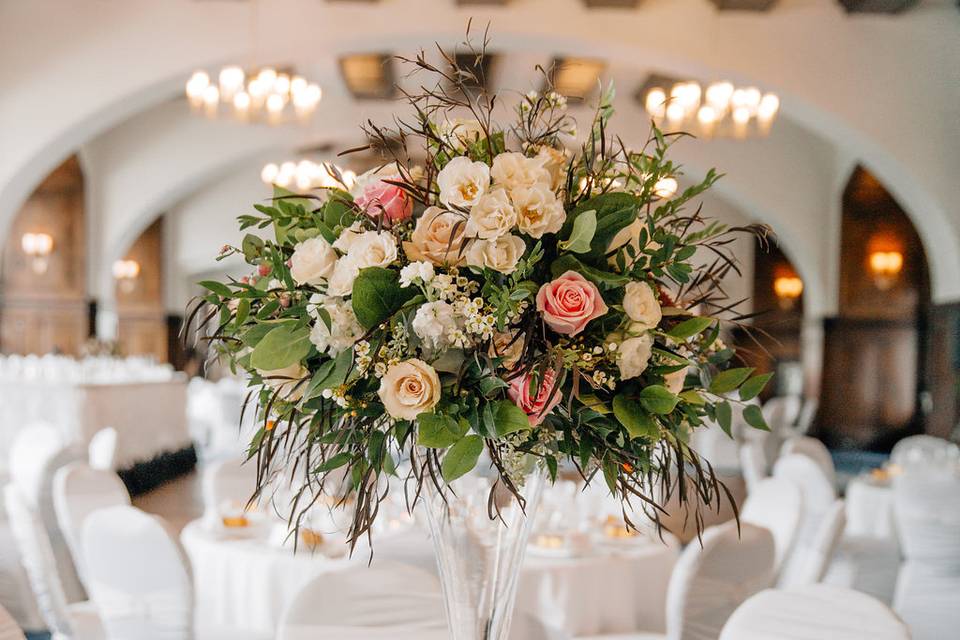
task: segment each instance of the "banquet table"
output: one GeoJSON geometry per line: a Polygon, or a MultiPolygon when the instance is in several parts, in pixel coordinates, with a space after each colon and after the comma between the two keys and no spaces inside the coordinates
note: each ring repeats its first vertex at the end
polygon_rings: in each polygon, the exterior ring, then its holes
{"type": "MultiPolygon", "coordinates": [[[[677,550],[655,541],[646,541],[627,548],[595,548],[577,557],[547,557],[529,553],[520,574],[516,609],[535,616],[549,626],[576,635],[629,632],[634,630],[663,631],[667,584],[677,557],[677,550]]],[[[272,638],[283,611],[300,589],[315,576],[355,565],[364,566],[368,559],[367,551],[358,551],[353,558],[332,559],[300,549],[295,555],[290,549],[270,546],[265,535],[237,538],[212,530],[199,520],[189,523],[180,536],[192,564],[196,597],[196,610],[204,627],[235,628],[272,638]]],[[[431,543],[420,529],[414,528],[401,533],[385,534],[375,540],[374,566],[379,559],[403,562],[436,572],[431,543]]]]}

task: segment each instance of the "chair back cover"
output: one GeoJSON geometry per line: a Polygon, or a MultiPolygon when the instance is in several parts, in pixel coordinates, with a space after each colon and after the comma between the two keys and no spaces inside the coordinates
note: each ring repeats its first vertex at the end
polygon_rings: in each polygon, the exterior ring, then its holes
{"type": "Polygon", "coordinates": [[[12,533],[20,555],[20,560],[29,580],[42,619],[52,633],[70,637],[72,633],[68,612],[68,602],[58,575],[56,562],[47,533],[37,513],[32,510],[15,485],[9,483],[4,490],[4,499],[12,533]]]}
{"type": "Polygon", "coordinates": [[[9,466],[11,482],[17,486],[21,496],[31,508],[37,509],[41,503],[45,479],[45,474],[50,464],[66,447],[61,435],[53,426],[43,423],[36,423],[26,426],[18,432],[11,445],[9,453],[9,466]]]}
{"type": "MultiPolygon", "coordinates": [[[[692,446],[702,458],[710,462],[714,469],[719,472],[739,472],[740,465],[737,442],[725,433],[718,423],[713,422],[704,428],[695,429],[692,435],[692,446]]],[[[733,434],[738,430],[733,429],[733,434]]]]}
{"type": "Polygon", "coordinates": [[[6,609],[0,606],[0,640],[25,640],[25,636],[16,621],[6,609]]]}
{"type": "Polygon", "coordinates": [[[210,465],[204,473],[202,486],[205,511],[207,518],[218,513],[224,502],[228,502],[241,506],[246,504],[251,498],[256,490],[257,470],[254,461],[246,463],[240,459],[229,459],[215,462],[210,465]]]}
{"type": "Polygon", "coordinates": [[[945,468],[953,470],[960,468],[960,446],[947,440],[933,436],[922,434],[906,437],[896,443],[892,450],[890,460],[893,463],[905,468],[916,467],[920,468],[927,467],[945,468]]]}
{"type": "Polygon", "coordinates": [[[907,473],[894,480],[895,517],[905,560],[898,576],[893,608],[910,626],[916,640],[953,637],[960,628],[960,477],[943,474],[907,473]]]}
{"type": "Polygon", "coordinates": [[[732,614],[720,636],[720,640],[910,640],[911,634],[907,627],[886,605],[872,597],[853,590],[823,585],[808,585],[782,590],[765,590],[751,597],[732,614]]]}
{"type": "Polygon", "coordinates": [[[789,439],[785,441],[781,449],[781,456],[793,454],[805,455],[809,457],[819,464],[829,480],[833,483],[836,475],[833,459],[827,447],[818,439],[805,436],[800,436],[789,439]]]}
{"type": "Polygon", "coordinates": [[[695,540],[686,547],[675,566],[669,585],[667,599],[667,637],[671,640],[715,640],[730,614],[748,597],[769,586],[772,582],[775,559],[775,543],[772,535],[767,529],[742,522],[739,533],[736,521],[706,529],[702,537],[702,545],[695,540]]]}
{"type": "Polygon", "coordinates": [[[781,478],[766,478],[757,483],[744,503],[740,513],[741,521],[767,528],[773,536],[776,547],[776,559],[775,568],[777,572],[792,550],[796,539],[796,533],[802,518],[803,510],[802,494],[799,488],[791,481],[781,478]]]}
{"type": "Polygon", "coordinates": [[[806,435],[813,423],[819,406],[819,400],[816,398],[805,398],[801,410],[797,419],[794,431],[796,434],[801,436],[806,435]]]}
{"type": "Polygon", "coordinates": [[[798,419],[802,410],[803,400],[801,396],[795,395],[786,395],[772,398],[763,404],[762,410],[767,423],[772,431],[791,431],[798,419]]]}
{"type": "Polygon", "coordinates": [[[813,534],[808,537],[802,537],[797,540],[789,559],[778,581],[780,587],[798,586],[817,583],[822,580],[828,568],[843,534],[846,521],[844,500],[837,499],[825,512],[813,534]]]}
{"type": "Polygon", "coordinates": [[[175,537],[160,518],[145,513],[133,507],[120,505],[104,508],[89,514],[83,525],[83,552],[89,593],[98,610],[109,638],[147,640],[188,640],[192,639],[193,595],[191,576],[186,558],[175,537]]]}
{"type": "Polygon", "coordinates": [[[105,427],[96,432],[92,437],[88,445],[88,465],[94,469],[113,471],[116,465],[116,457],[118,442],[118,434],[117,430],[111,427],[105,427]]]}
{"type": "Polygon", "coordinates": [[[741,470],[747,489],[749,495],[760,482],[769,476],[768,469],[762,443],[751,440],[743,443],[740,447],[739,454],[741,465],[741,470]]]}
{"type": "Polygon", "coordinates": [[[97,509],[117,505],[130,505],[130,498],[125,486],[117,475],[111,471],[92,468],[81,462],[73,462],[57,470],[54,478],[53,497],[57,519],[73,558],[74,563],[82,581],[86,584],[82,545],[82,527],[87,516],[97,509]]]}

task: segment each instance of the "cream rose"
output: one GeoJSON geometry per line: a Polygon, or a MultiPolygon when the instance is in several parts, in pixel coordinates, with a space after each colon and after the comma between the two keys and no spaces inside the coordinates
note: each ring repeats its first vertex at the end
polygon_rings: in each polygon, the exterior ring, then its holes
{"type": "Polygon", "coordinates": [[[467,234],[471,237],[477,237],[487,240],[497,238],[510,232],[517,222],[517,215],[505,190],[498,188],[486,194],[472,207],[467,224],[467,234]]]}
{"type": "Polygon", "coordinates": [[[539,149],[536,159],[548,173],[550,177],[550,186],[554,191],[558,190],[563,183],[566,176],[567,157],[565,151],[546,146],[544,146],[539,149]]]}
{"type": "Polygon", "coordinates": [[[428,207],[417,221],[416,226],[409,241],[403,243],[403,250],[410,261],[427,261],[437,266],[458,266],[463,264],[465,258],[461,252],[464,242],[466,225],[463,216],[453,212],[443,210],[437,207],[428,207]]]}
{"type": "Polygon", "coordinates": [[[464,156],[458,156],[448,162],[437,176],[437,183],[440,190],[440,201],[447,206],[468,209],[475,205],[486,192],[490,183],[490,168],[482,162],[474,162],[464,156]]]}
{"type": "Polygon", "coordinates": [[[356,241],[364,232],[361,223],[358,221],[353,223],[350,227],[342,230],[340,235],[333,244],[333,247],[343,253],[348,253],[350,249],[356,241]]]}
{"type": "Polygon", "coordinates": [[[526,250],[526,245],[520,237],[512,235],[505,235],[492,240],[477,240],[472,243],[466,255],[467,264],[482,267],[486,267],[498,272],[509,275],[515,271],[519,260],[526,250]]]}
{"type": "Polygon", "coordinates": [[[488,352],[491,357],[502,357],[502,367],[508,370],[512,370],[519,360],[522,355],[524,346],[524,341],[523,337],[514,333],[504,332],[495,332],[491,341],[488,352]]]}
{"type": "Polygon", "coordinates": [[[295,282],[299,284],[306,284],[317,285],[328,278],[332,273],[338,257],[332,246],[321,237],[315,237],[297,244],[291,257],[290,273],[295,282]]]}
{"type": "Polygon", "coordinates": [[[664,375],[664,386],[672,393],[679,394],[683,389],[687,373],[688,367],[684,367],[683,369],[670,373],[664,375]]]}
{"type": "Polygon", "coordinates": [[[640,323],[647,329],[655,328],[659,323],[662,317],[662,310],[656,295],[651,287],[644,282],[630,282],[625,287],[625,293],[623,303],[624,309],[629,318],[636,323],[640,323]]]}
{"type": "Polygon", "coordinates": [[[537,184],[531,187],[520,187],[513,191],[511,195],[517,214],[517,223],[520,230],[534,238],[540,238],[546,233],[558,233],[567,217],[562,204],[547,184],[537,184]]]}
{"type": "Polygon", "coordinates": [[[454,118],[452,119],[446,119],[439,127],[440,134],[444,141],[453,146],[459,148],[475,143],[485,138],[484,128],[479,121],[475,119],[454,118]]]}
{"type": "Polygon", "coordinates": [[[278,397],[288,402],[297,402],[303,395],[307,386],[305,379],[310,373],[299,362],[281,369],[273,370],[258,370],[259,375],[263,378],[264,383],[273,389],[278,390],[278,397]]]}
{"type": "Polygon", "coordinates": [[[626,339],[618,346],[618,364],[622,380],[636,378],[645,371],[652,353],[653,339],[647,334],[626,339]]]}
{"type": "Polygon", "coordinates": [[[348,256],[344,256],[338,260],[328,283],[327,293],[331,296],[346,296],[352,293],[353,284],[359,273],[360,268],[355,261],[348,256]]]}
{"type": "Polygon", "coordinates": [[[391,233],[384,231],[368,231],[361,234],[351,245],[347,257],[354,262],[359,269],[370,267],[386,267],[396,261],[398,254],[396,241],[391,233]]]}
{"type": "Polygon", "coordinates": [[[395,419],[414,420],[419,414],[431,411],[441,398],[441,387],[439,378],[433,367],[418,359],[409,359],[390,366],[381,380],[378,394],[388,414],[395,419]]]}
{"type": "Polygon", "coordinates": [[[506,152],[498,155],[494,158],[490,172],[490,176],[496,185],[505,188],[512,196],[518,188],[528,188],[540,183],[550,189],[552,180],[549,171],[543,167],[544,160],[540,158],[528,158],[521,153],[515,152],[506,152]]]}

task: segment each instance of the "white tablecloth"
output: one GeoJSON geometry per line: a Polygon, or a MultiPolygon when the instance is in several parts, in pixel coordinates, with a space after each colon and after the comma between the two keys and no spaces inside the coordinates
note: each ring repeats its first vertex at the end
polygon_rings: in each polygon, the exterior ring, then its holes
{"type": "MultiPolygon", "coordinates": [[[[634,630],[663,631],[666,589],[678,553],[656,541],[619,553],[596,551],[580,558],[545,558],[528,555],[520,576],[516,609],[538,617],[548,625],[576,635],[627,632],[634,630]]],[[[285,607],[301,587],[314,576],[354,564],[364,565],[369,557],[360,551],[351,559],[329,559],[302,551],[294,555],[291,551],[271,547],[261,539],[229,539],[205,529],[199,520],[184,528],[181,539],[193,565],[198,614],[204,627],[235,628],[271,637],[285,607]]],[[[374,565],[379,558],[410,563],[435,572],[432,548],[423,533],[413,531],[375,539],[374,565]]]]}
{"type": "MultiPolygon", "coordinates": [[[[190,445],[191,441],[186,421],[186,381],[174,379],[169,381],[93,384],[39,381],[23,382],[4,381],[0,386],[0,436],[5,443],[10,443],[19,427],[36,421],[46,422],[61,430],[67,441],[85,447],[96,432],[105,427],[112,427],[118,430],[117,468],[124,469],[132,467],[135,463],[147,461],[162,453],[176,451],[190,445]]],[[[0,466],[7,467],[6,455],[0,455],[0,466]]]]}
{"type": "Polygon", "coordinates": [[[847,521],[845,535],[887,539],[895,539],[893,512],[893,490],[889,483],[879,483],[864,477],[856,477],[848,483],[845,496],[847,521]]]}

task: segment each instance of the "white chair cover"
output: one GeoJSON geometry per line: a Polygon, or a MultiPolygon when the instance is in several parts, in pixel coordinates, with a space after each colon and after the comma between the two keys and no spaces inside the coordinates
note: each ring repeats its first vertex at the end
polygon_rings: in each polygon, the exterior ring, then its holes
{"type": "Polygon", "coordinates": [[[91,468],[111,471],[115,470],[118,441],[118,434],[117,430],[111,427],[106,427],[96,432],[92,437],[88,445],[88,463],[91,468]]]}
{"type": "Polygon", "coordinates": [[[729,522],[706,530],[702,537],[702,547],[696,540],[687,546],[677,563],[669,584],[667,600],[667,639],[672,640],[715,640],[730,614],[747,598],[771,585],[776,554],[773,536],[767,529],[743,522],[738,533],[737,522],[729,522]]]}
{"type": "Polygon", "coordinates": [[[692,447],[699,455],[710,463],[717,472],[728,473],[736,473],[740,470],[737,442],[723,431],[719,424],[709,423],[706,427],[696,428],[691,437],[692,447]]]}
{"type": "Polygon", "coordinates": [[[83,522],[89,514],[98,509],[116,505],[130,505],[130,498],[125,486],[117,475],[111,471],[92,468],[81,462],[74,462],[59,469],[54,476],[53,498],[58,522],[63,533],[82,581],[86,584],[82,545],[82,532],[83,522]]]}
{"type": "Polygon", "coordinates": [[[836,473],[833,460],[829,451],[821,441],[815,438],[803,436],[788,439],[782,446],[780,455],[783,456],[794,454],[806,455],[818,463],[832,484],[835,480],[836,473]]]}
{"type": "Polygon", "coordinates": [[[788,563],[778,581],[778,585],[782,587],[800,586],[820,582],[826,573],[842,536],[845,524],[845,513],[843,500],[836,500],[821,519],[817,530],[812,537],[799,539],[788,563]]]}
{"type": "Polygon", "coordinates": [[[118,640],[190,640],[193,636],[193,590],[187,561],[176,539],[161,519],[129,506],[114,506],[95,511],[87,517],[83,527],[84,562],[91,598],[96,605],[110,638],[118,640]]]}
{"type": "Polygon", "coordinates": [[[792,431],[792,428],[796,423],[800,415],[803,403],[802,397],[795,395],[789,395],[785,396],[779,396],[769,399],[763,406],[763,413],[767,423],[772,431],[792,431]]]}
{"type": "Polygon", "coordinates": [[[960,477],[941,474],[907,474],[894,479],[895,511],[902,549],[905,559],[898,578],[893,608],[910,626],[916,640],[930,640],[953,637],[960,628],[960,477]]]}
{"type": "Polygon", "coordinates": [[[255,462],[246,463],[238,458],[213,462],[204,473],[202,486],[205,514],[206,518],[214,518],[226,501],[241,506],[246,504],[252,497],[256,489],[257,470],[255,462]]]}
{"type": "Polygon", "coordinates": [[[807,434],[815,419],[819,403],[818,398],[805,398],[795,426],[794,431],[796,435],[803,436],[807,434]]]}
{"type": "Polygon", "coordinates": [[[720,640],[910,640],[911,636],[906,626],[888,607],[868,596],[851,590],[821,585],[809,585],[785,590],[765,590],[751,597],[733,613],[720,635],[720,640]]]}
{"type": "Polygon", "coordinates": [[[825,584],[851,589],[872,596],[887,605],[892,605],[901,562],[900,549],[895,539],[864,536],[852,536],[845,533],[836,550],[832,561],[822,581],[825,584]]]}
{"type": "Polygon", "coordinates": [[[748,496],[759,483],[769,476],[768,469],[762,443],[755,441],[747,441],[740,446],[739,453],[742,474],[747,488],[748,496]]]}
{"type": "Polygon", "coordinates": [[[64,450],[65,444],[61,435],[54,427],[43,423],[37,423],[26,426],[18,432],[11,445],[9,452],[9,467],[11,480],[18,489],[22,498],[26,500],[29,507],[35,509],[39,507],[42,497],[45,480],[45,473],[51,461],[64,450]]]}
{"type": "Polygon", "coordinates": [[[25,636],[15,620],[6,609],[0,606],[0,640],[25,640],[25,636]]]}
{"type": "Polygon", "coordinates": [[[890,461],[904,468],[915,467],[919,468],[930,467],[943,468],[954,470],[960,469],[960,446],[947,440],[933,436],[923,434],[906,437],[896,443],[891,452],[890,461]]]}
{"type": "Polygon", "coordinates": [[[803,512],[802,492],[792,481],[780,478],[767,478],[757,483],[745,502],[740,514],[741,521],[767,528],[772,533],[776,546],[776,558],[775,569],[778,573],[781,566],[792,550],[795,542],[797,530],[801,521],[803,512]]]}

